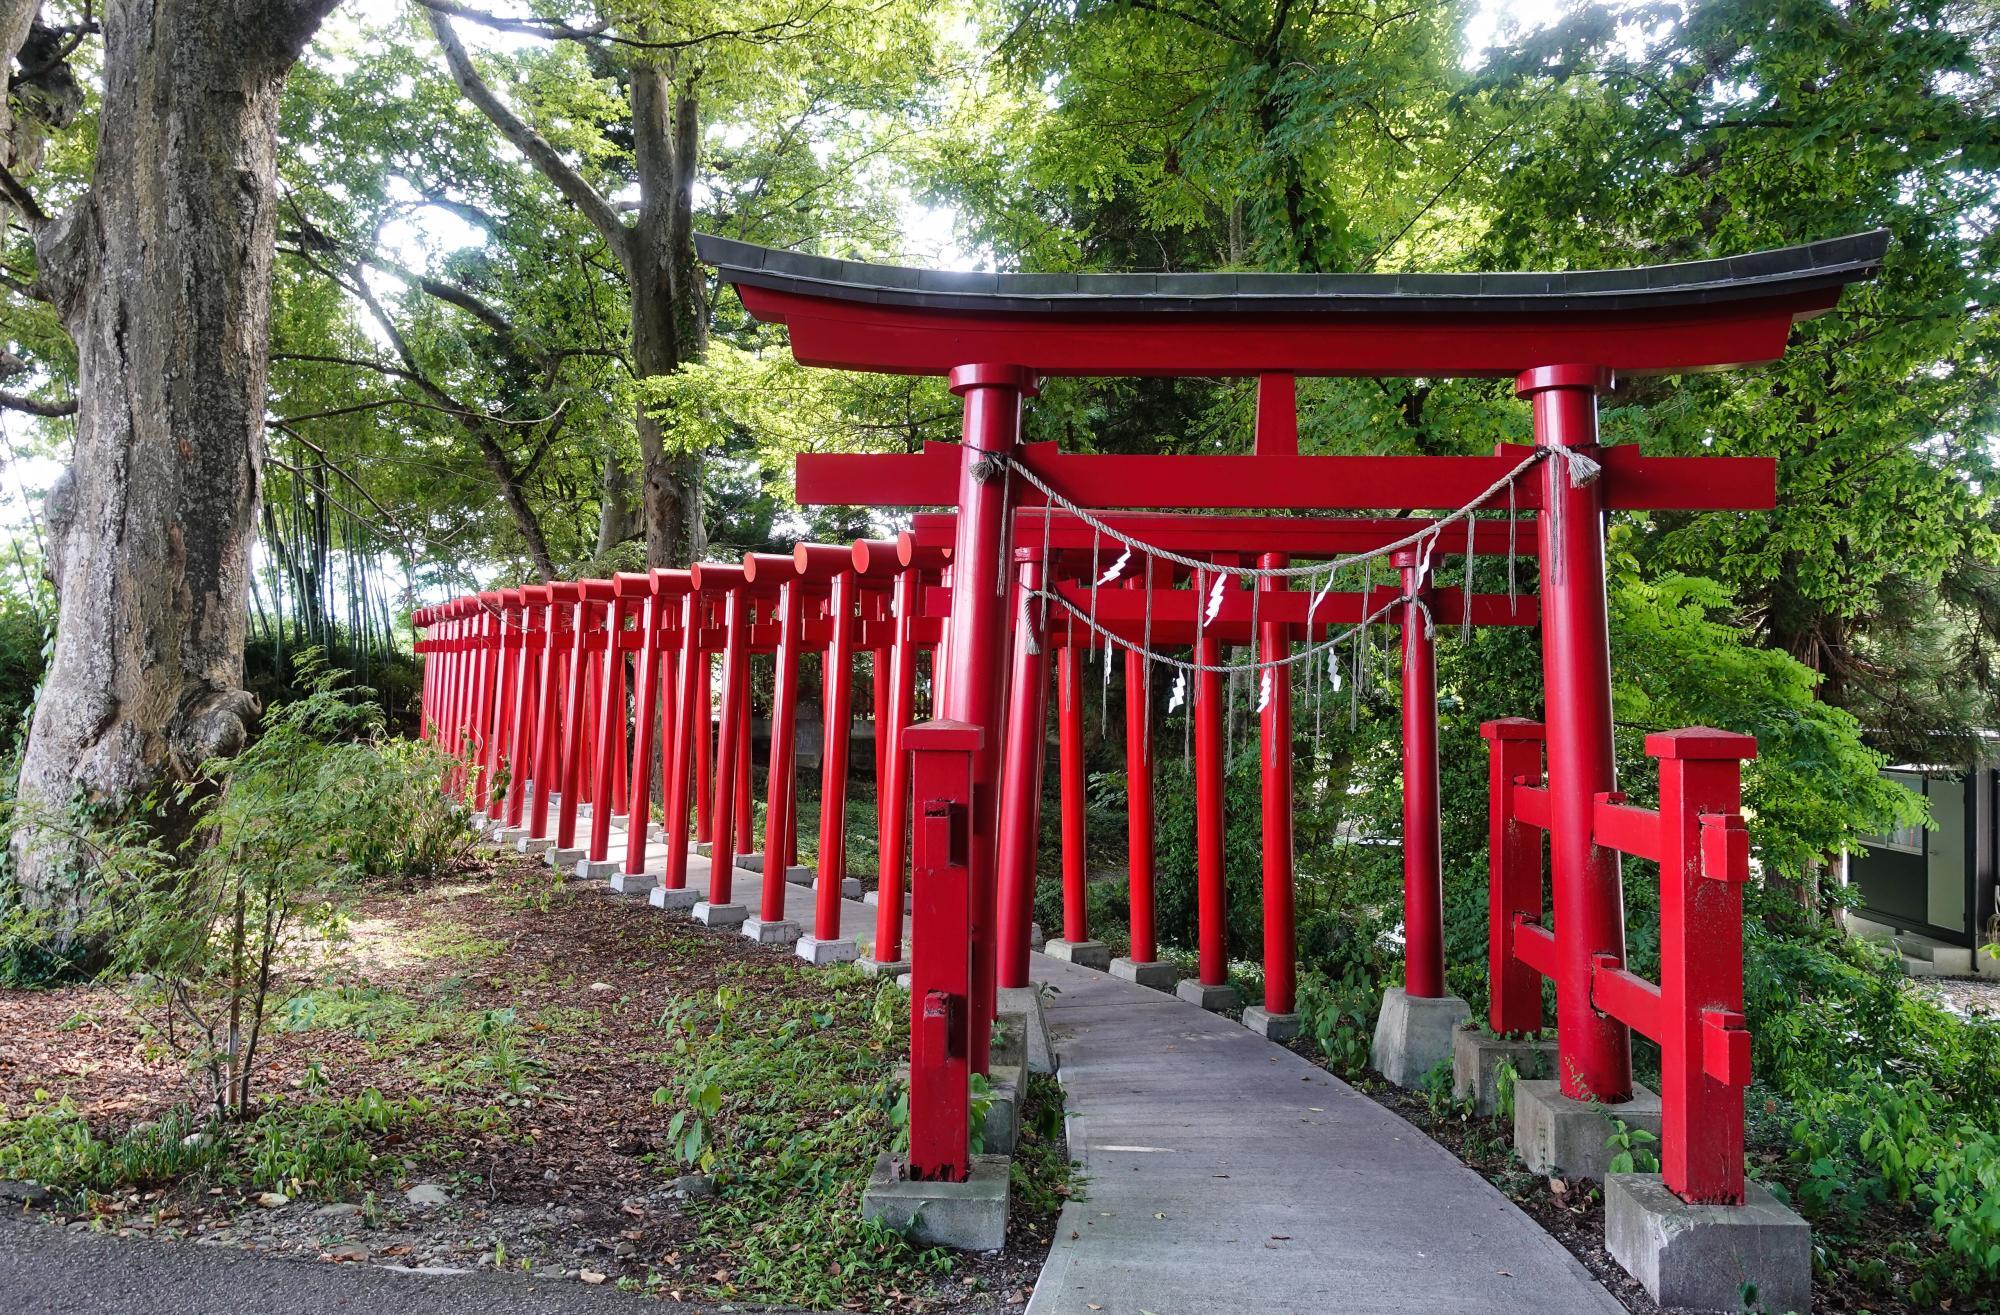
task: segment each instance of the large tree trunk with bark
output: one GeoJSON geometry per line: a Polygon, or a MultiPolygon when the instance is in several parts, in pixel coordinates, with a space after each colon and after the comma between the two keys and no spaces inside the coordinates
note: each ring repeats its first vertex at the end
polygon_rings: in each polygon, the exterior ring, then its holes
{"type": "MultiPolygon", "coordinates": [[[[275,211],[275,153],[282,81],[333,0],[116,0],[106,8],[101,126],[92,187],[75,209],[37,231],[42,280],[78,347],[79,397],[72,467],[49,496],[50,564],[61,605],[54,649],[20,769],[20,794],[30,813],[86,803],[113,815],[146,810],[169,842],[186,837],[190,818],[173,796],[204,759],[238,752],[258,710],[242,684],[248,572],[262,454],[275,211]]],[[[54,828],[28,826],[15,836],[13,860],[23,902],[51,913],[58,933],[70,932],[89,903],[88,861],[54,828]]]]}

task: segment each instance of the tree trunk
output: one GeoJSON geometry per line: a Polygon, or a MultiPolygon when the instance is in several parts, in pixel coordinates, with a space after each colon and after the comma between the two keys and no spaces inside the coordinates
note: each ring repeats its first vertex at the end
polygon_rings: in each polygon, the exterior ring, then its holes
{"type": "MultiPolygon", "coordinates": [[[[49,495],[50,567],[61,606],[53,650],[20,770],[20,796],[31,813],[83,801],[113,815],[148,809],[167,842],[185,839],[191,818],[173,794],[205,759],[239,751],[258,708],[241,686],[248,569],[261,465],[275,212],[275,156],[280,89],[291,65],[334,0],[116,0],[105,9],[101,126],[91,189],[75,208],[36,233],[43,281],[78,347],[79,395],[73,464],[49,495]]],[[[16,875],[24,902],[51,914],[59,942],[68,943],[89,900],[85,862],[54,830],[26,828],[14,840],[16,875]]]]}

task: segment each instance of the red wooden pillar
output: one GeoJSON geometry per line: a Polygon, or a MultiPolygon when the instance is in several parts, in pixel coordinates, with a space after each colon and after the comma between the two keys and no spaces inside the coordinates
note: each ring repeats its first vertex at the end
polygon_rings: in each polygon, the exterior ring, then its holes
{"type": "Polygon", "coordinates": [[[839,570],[833,573],[828,607],[832,630],[823,668],[822,772],[814,933],[816,940],[831,941],[839,938],[841,893],[846,874],[845,819],[852,713],[852,675],[858,582],[852,570],[839,570]]]}
{"type": "Polygon", "coordinates": [[[1754,738],[1701,727],[1648,735],[1645,752],[1659,760],[1660,922],[1659,1036],[1661,1053],[1662,1110],[1661,1165],[1666,1186],[1693,1203],[1741,1204],[1744,1200],[1744,1090],[1750,1078],[1750,1040],[1743,1017],[1742,888],[1748,877],[1748,837],[1739,814],[1741,761],[1756,756],[1754,738]]]}
{"type": "Polygon", "coordinates": [[[533,794],[528,822],[529,836],[538,840],[548,836],[550,797],[558,788],[562,671],[567,661],[572,634],[571,609],[562,599],[575,585],[540,585],[539,605],[543,616],[544,646],[536,716],[537,726],[533,794]]]}
{"type": "Polygon", "coordinates": [[[1047,640],[1040,622],[1040,608],[1030,595],[1042,587],[1044,567],[1038,548],[1015,550],[1017,581],[1012,666],[1003,755],[997,869],[999,883],[996,902],[997,986],[1010,988],[1028,986],[1029,943],[1038,865],[1041,803],[1046,740],[1048,675],[1047,640]]]}
{"type": "Polygon", "coordinates": [[[504,814],[507,797],[512,791],[520,769],[510,753],[514,718],[517,714],[519,669],[522,651],[521,598],[519,589],[498,591],[500,600],[495,608],[497,657],[488,759],[490,763],[489,788],[485,812],[489,819],[499,821],[504,814]]]}
{"type": "Polygon", "coordinates": [[[754,719],[754,683],[748,672],[749,656],[746,651],[744,676],[740,684],[738,696],[742,704],[738,721],[738,754],[736,762],[736,854],[740,856],[753,853],[754,801],[752,786],[752,723],[754,719]]]}
{"type": "MultiPolygon", "coordinates": [[[[1057,668],[1062,855],[1063,939],[1074,942],[1087,941],[1087,833],[1083,719],[1082,665],[1090,650],[1079,646],[1079,632],[1072,630],[1072,640],[1057,651],[1057,668]]],[[[1139,955],[1141,917],[1135,894],[1131,923],[1135,958],[1139,955]]],[[[1130,767],[1130,719],[1132,703],[1128,673],[1127,710],[1128,722],[1128,771],[1130,767]]],[[[1147,906],[1146,935],[1151,936],[1150,901],[1147,906]]]]}
{"type": "Polygon", "coordinates": [[[1542,785],[1544,726],[1520,717],[1484,722],[1480,730],[1489,743],[1489,1026],[1502,1037],[1536,1034],[1543,1026],[1541,975],[1513,952],[1517,924],[1522,921],[1540,924],[1544,921],[1540,830],[1516,818],[1513,787],[1542,785]]]}
{"type": "Polygon", "coordinates": [[[545,609],[538,605],[535,586],[520,589],[519,625],[521,631],[515,687],[515,713],[511,724],[508,756],[512,773],[503,821],[508,828],[518,828],[522,825],[527,797],[532,784],[538,729],[539,674],[546,647],[545,609]]]}
{"type": "Polygon", "coordinates": [[[1418,553],[1406,549],[1394,554],[1404,597],[1415,600],[1402,605],[1402,723],[1404,920],[1407,995],[1421,999],[1445,996],[1444,963],[1435,653],[1425,608],[1431,600],[1431,585],[1427,571],[1420,572],[1418,553]]]}
{"type": "MultiPolygon", "coordinates": [[[[695,839],[706,844],[713,840],[714,782],[714,751],[717,719],[714,704],[713,654],[704,647],[698,666],[698,708],[694,724],[695,839]]],[[[710,601],[715,612],[721,609],[721,598],[704,601],[700,624],[705,628],[712,623],[710,601]]]]}
{"type": "Polygon", "coordinates": [[[977,1039],[990,1028],[975,1006],[976,979],[971,955],[975,901],[971,867],[976,849],[976,766],[983,753],[979,726],[935,721],[910,727],[904,739],[912,756],[911,771],[917,814],[913,851],[914,904],[911,999],[910,1144],[909,1175],[918,1180],[964,1181],[970,1173],[969,1073],[977,1070],[977,1039]]]}
{"type": "Polygon", "coordinates": [[[673,696],[673,651],[667,646],[679,638],[667,623],[686,588],[686,573],[656,569],[650,573],[640,627],[641,641],[636,699],[626,844],[622,875],[635,878],[643,876],[650,823],[653,761],[656,743],[667,748],[664,756],[669,762],[677,739],[676,708],[673,696]]]}
{"type": "MultiPolygon", "coordinates": [[[[1129,649],[1126,653],[1126,890],[1132,906],[1132,962],[1153,964],[1160,956],[1152,914],[1152,665],[1129,649]]],[[[1084,696],[1084,658],[1090,650],[1076,653],[1076,666],[1064,679],[1061,697],[1074,697],[1079,704],[1084,696]]],[[[1078,709],[1078,721],[1082,721],[1082,709],[1078,709]]],[[[1066,659],[1071,650],[1061,650],[1066,659]]]]}
{"type": "Polygon", "coordinates": [[[891,965],[901,960],[906,846],[909,824],[909,766],[901,738],[914,720],[915,680],[918,647],[914,638],[923,585],[921,569],[907,564],[897,572],[891,606],[894,626],[891,675],[889,727],[892,741],[885,765],[885,779],[880,782],[882,829],[879,837],[876,930],[873,962],[891,965]]]}
{"type": "Polygon", "coordinates": [[[1597,393],[1611,384],[1609,372],[1599,367],[1563,365],[1532,369],[1517,379],[1517,392],[1532,401],[1536,445],[1554,452],[1542,465],[1543,508],[1538,515],[1552,888],[1556,929],[1558,1068],[1564,1096],[1616,1104],[1631,1097],[1630,1033],[1625,1025],[1591,1007],[1590,993],[1592,962],[1603,953],[1624,960],[1624,924],[1618,853],[1592,843],[1592,813],[1596,796],[1615,791],[1601,482],[1576,483],[1562,454],[1569,449],[1597,455],[1597,393]]]}
{"type": "Polygon", "coordinates": [[[674,735],[669,741],[663,796],[664,840],[666,851],[661,894],[656,897],[664,908],[673,897],[667,893],[686,889],[689,845],[690,790],[698,790],[696,748],[707,734],[707,651],[703,648],[702,630],[707,617],[706,598],[696,589],[690,572],[689,589],[683,600],[674,735]]]}
{"type": "Polygon", "coordinates": [[[478,665],[472,700],[469,706],[468,727],[472,736],[476,767],[471,804],[476,811],[483,811],[487,803],[488,785],[492,779],[497,747],[492,729],[497,703],[497,679],[501,669],[499,599],[497,591],[478,595],[478,665]]]}
{"type": "Polygon", "coordinates": [[[715,567],[705,563],[695,567],[700,584],[726,584],[721,715],[716,754],[716,777],[711,836],[709,905],[719,907],[731,904],[733,867],[739,823],[746,828],[750,820],[739,813],[736,779],[743,738],[743,721],[748,707],[745,688],[748,682],[748,627],[752,602],[743,584],[741,567],[715,567]]]}
{"type": "MultiPolygon", "coordinates": [[[[1262,759],[1262,853],[1265,999],[1263,1008],[1268,1015],[1289,1015],[1295,1011],[1296,943],[1294,912],[1294,847],[1293,843],[1291,674],[1289,665],[1266,666],[1258,677],[1262,706],[1260,732],[1262,759]]],[[[1261,620],[1257,640],[1261,663],[1280,663],[1290,655],[1290,628],[1284,621],[1261,620]]],[[[1259,559],[1263,569],[1283,568],[1290,560],[1284,553],[1265,553],[1259,559]]],[[[1256,586],[1267,593],[1287,590],[1285,579],[1261,576],[1256,586]]]]}
{"type": "MultiPolygon", "coordinates": [[[[794,762],[799,649],[802,642],[803,616],[802,588],[791,557],[775,557],[784,573],[778,594],[779,634],[770,724],[771,738],[767,775],[767,798],[763,872],[759,917],[764,922],[784,921],[789,819],[795,785],[794,762]]],[[[746,559],[746,579],[752,570],[751,559],[746,559]]]]}
{"type": "Polygon", "coordinates": [[[973,757],[970,869],[973,915],[972,1068],[984,1074],[990,1063],[990,1027],[995,1005],[994,872],[997,860],[998,753],[1002,726],[1002,679],[1008,665],[1007,579],[1003,570],[1010,531],[1003,517],[1010,474],[995,459],[1012,455],[1019,443],[1024,400],[1036,391],[1033,373],[1007,364],[962,365],[950,373],[950,388],[965,400],[953,563],[955,585],[946,641],[951,655],[939,699],[940,718],[980,729],[981,742],[973,757]]]}
{"type": "Polygon", "coordinates": [[[588,674],[594,610],[598,605],[587,597],[588,581],[576,583],[575,603],[571,609],[574,622],[566,683],[562,743],[560,754],[560,806],[557,823],[556,849],[574,849],[579,798],[583,785],[583,761],[586,744],[588,674]]]}
{"type": "MultiPolygon", "coordinates": [[[[1204,670],[1194,674],[1194,763],[1196,794],[1197,890],[1199,982],[1208,987],[1227,983],[1226,894],[1224,852],[1224,789],[1222,677],[1218,671],[1204,670]]],[[[1207,668],[1220,665],[1221,645],[1211,632],[1200,635],[1194,650],[1196,663],[1207,668]]],[[[1197,587],[1203,586],[1203,576],[1197,575],[1197,587]]]]}
{"type": "Polygon", "coordinates": [[[625,646],[626,622],[642,604],[640,600],[651,592],[651,578],[646,574],[618,573],[613,578],[614,596],[609,604],[605,651],[599,668],[601,699],[598,711],[596,757],[594,763],[593,808],[586,858],[591,863],[605,862],[609,855],[609,836],[613,812],[621,801],[616,797],[623,793],[614,778],[626,753],[625,646]]]}

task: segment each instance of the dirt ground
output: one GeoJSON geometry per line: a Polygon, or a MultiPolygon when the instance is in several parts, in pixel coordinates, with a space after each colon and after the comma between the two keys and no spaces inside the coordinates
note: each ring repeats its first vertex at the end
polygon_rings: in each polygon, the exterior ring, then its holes
{"type": "MultiPolygon", "coordinates": [[[[436,1115],[370,1139],[371,1174],[337,1199],[287,1198],[249,1184],[218,1186],[170,1183],[83,1200],[39,1200],[53,1222],[322,1260],[363,1262],[432,1271],[499,1267],[638,1288],[670,1297],[757,1297],[754,1281],[732,1273],[732,1257],[699,1230],[716,1185],[666,1153],[666,1110],[653,1102],[671,1067],[660,1020],[678,1002],[711,994],[742,965],[757,969],[748,987],[814,1001],[857,985],[801,965],[778,967],[772,951],[580,883],[559,884],[545,868],[514,857],[477,860],[460,878],[415,889],[376,892],[362,902],[333,972],[288,984],[299,992],[266,1037],[261,1090],[281,1097],[376,1090],[389,1101],[424,1101],[436,1115]]],[[[55,990],[0,992],[0,1113],[12,1119],[66,1098],[101,1138],[162,1117],[191,1095],[180,1063],[157,1045],[117,991],[75,985],[55,990]]],[[[1054,1212],[1018,1211],[1005,1252],[962,1259],[948,1276],[917,1273],[886,1287],[882,1309],[1006,1310],[1023,1305],[1048,1247],[1054,1212]]],[[[907,1057],[892,1050],[876,1060],[885,1071],[907,1057]]]]}

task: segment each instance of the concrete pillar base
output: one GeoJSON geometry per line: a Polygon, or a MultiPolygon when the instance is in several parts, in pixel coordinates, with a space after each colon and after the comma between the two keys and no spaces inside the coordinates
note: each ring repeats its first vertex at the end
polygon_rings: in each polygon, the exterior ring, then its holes
{"type": "Polygon", "coordinates": [[[763,945],[795,944],[803,933],[799,923],[787,919],[767,920],[753,917],[742,921],[741,932],[745,937],[763,945]]]}
{"type": "Polygon", "coordinates": [[[554,841],[552,837],[542,836],[524,836],[515,842],[515,846],[518,852],[525,854],[538,854],[545,853],[554,848],[554,841]]]}
{"type": "Polygon", "coordinates": [[[1162,961],[1138,961],[1123,957],[1111,960],[1109,970],[1112,976],[1158,991],[1166,992],[1174,989],[1176,969],[1173,964],[1162,961]]]}
{"type": "Polygon", "coordinates": [[[633,895],[648,894],[658,885],[658,875],[651,873],[626,873],[621,871],[613,873],[608,879],[608,887],[616,893],[633,895]]]}
{"type": "Polygon", "coordinates": [[[859,956],[856,941],[852,938],[821,940],[809,934],[798,938],[795,947],[795,952],[799,958],[816,966],[852,962],[859,956]]]}
{"type": "Polygon", "coordinates": [[[898,979],[908,974],[911,969],[910,961],[906,959],[883,961],[868,957],[862,957],[855,960],[855,966],[866,976],[873,978],[883,978],[898,979]]]}
{"type": "Polygon", "coordinates": [[[1011,1156],[1018,1137],[1021,1069],[1017,1066],[995,1063],[990,1066],[987,1110],[981,1129],[982,1154],[1011,1156]]]}
{"type": "Polygon", "coordinates": [[[1018,988],[1000,988],[997,993],[996,1012],[1003,1020],[1019,1020],[1022,1026],[1026,1067],[1033,1073],[1047,1075],[1055,1072],[1055,1060],[1046,1020],[1044,997],[1039,987],[1031,985],[1018,988]]]}
{"type": "MultiPolygon", "coordinates": [[[[860,897],[862,903],[871,906],[876,906],[879,902],[877,890],[869,890],[860,897]]],[[[905,914],[910,913],[913,903],[911,893],[906,889],[903,901],[905,914]]]]}
{"type": "Polygon", "coordinates": [[[1495,1114],[1498,1088],[1497,1071],[1503,1062],[1511,1065],[1517,1080],[1546,1078],[1555,1075],[1557,1047],[1554,1039],[1512,1039],[1496,1037],[1477,1027],[1459,1027],[1452,1037],[1453,1089],[1455,1099],[1471,1102],[1476,1112],[1483,1115],[1495,1114]]]}
{"type": "Polygon", "coordinates": [[[1179,999],[1194,1004],[1210,1012],[1226,1012],[1234,1010],[1240,1005],[1240,996],[1235,987],[1227,983],[1209,985],[1191,978],[1181,980],[1176,984],[1175,993],[1179,999]]]}
{"type": "Polygon", "coordinates": [[[528,828],[520,826],[508,826],[500,829],[496,835],[496,842],[504,846],[514,846],[529,834],[528,828]]]}
{"type": "Polygon", "coordinates": [[[1684,1202],[1666,1188],[1660,1174],[1618,1174],[1605,1179],[1606,1249],[1664,1308],[1733,1313],[1745,1306],[1772,1311],[1807,1311],[1812,1305],[1810,1227],[1755,1180],[1746,1182],[1743,1205],[1700,1205],[1684,1202]]]}
{"type": "Polygon", "coordinates": [[[1393,987],[1384,996],[1371,1048],[1371,1066],[1394,1084],[1407,1089],[1420,1088],[1429,1072],[1452,1059],[1453,1032],[1471,1016],[1467,1002],[1455,997],[1426,998],[1409,996],[1403,987],[1393,987]]]}
{"type": "Polygon", "coordinates": [[[1242,1020],[1244,1026],[1273,1042],[1282,1043],[1298,1036],[1301,1030],[1300,1016],[1296,1013],[1271,1014],[1261,1006],[1250,1006],[1243,1009],[1242,1020]]]}
{"type": "Polygon", "coordinates": [[[1054,939],[1047,942],[1044,953],[1053,958],[1098,971],[1108,971],[1111,958],[1110,950],[1106,944],[1097,940],[1074,941],[1054,939]]]}
{"type": "Polygon", "coordinates": [[[583,847],[572,846],[570,847],[552,847],[546,851],[546,857],[551,867],[562,873],[573,873],[576,864],[585,858],[587,852],[583,847]]]}
{"type": "Polygon", "coordinates": [[[654,907],[669,911],[682,912],[691,910],[701,899],[698,891],[690,887],[671,889],[661,886],[654,886],[648,893],[648,902],[654,907]]]}
{"type": "Polygon", "coordinates": [[[860,880],[852,877],[846,877],[841,880],[841,893],[844,900],[856,900],[860,898],[862,893],[860,880]]]}
{"type": "Polygon", "coordinates": [[[740,904],[714,904],[703,899],[692,906],[692,918],[704,925],[714,927],[738,927],[749,918],[747,906],[740,904]]]}
{"type": "Polygon", "coordinates": [[[881,1220],[919,1245],[945,1246],[966,1251],[994,1251],[1004,1246],[1010,1190],[1010,1169],[1007,1157],[994,1155],[973,1156],[971,1175],[964,1183],[914,1181],[907,1176],[903,1159],[891,1153],[881,1154],[862,1197],[863,1219],[881,1220]]]}
{"type": "Polygon", "coordinates": [[[1531,1172],[1545,1176],[1600,1181],[1605,1179],[1610,1161],[1617,1152],[1607,1142],[1615,1130],[1613,1119],[1652,1134],[1653,1140],[1644,1147],[1657,1155],[1662,1122],[1661,1102],[1657,1094],[1635,1083],[1632,1100],[1615,1105],[1571,1099],[1561,1094],[1559,1081],[1553,1079],[1518,1082],[1515,1089],[1514,1145],[1516,1151],[1531,1172]]]}
{"type": "Polygon", "coordinates": [[[588,880],[607,880],[621,871],[623,866],[623,858],[607,858],[600,860],[580,859],[575,870],[577,877],[588,880]]]}

